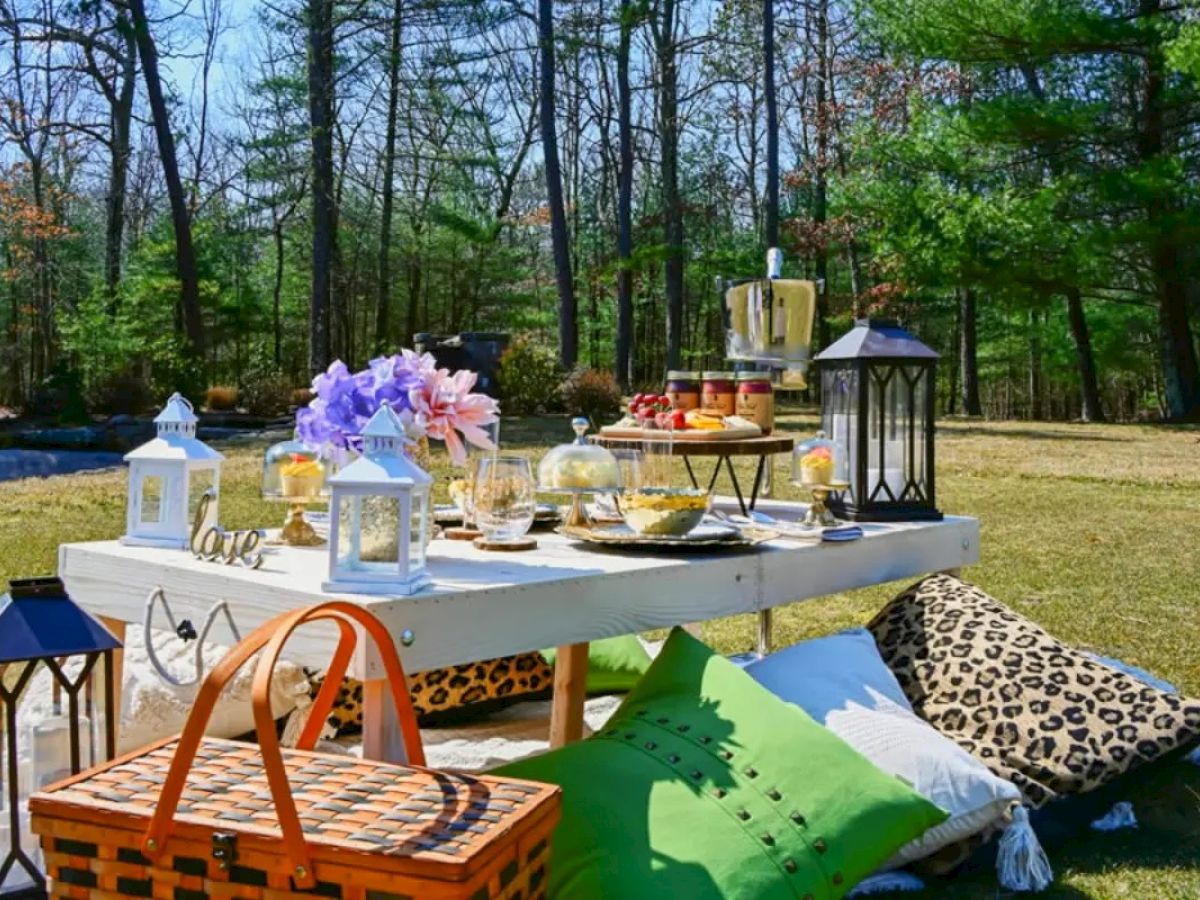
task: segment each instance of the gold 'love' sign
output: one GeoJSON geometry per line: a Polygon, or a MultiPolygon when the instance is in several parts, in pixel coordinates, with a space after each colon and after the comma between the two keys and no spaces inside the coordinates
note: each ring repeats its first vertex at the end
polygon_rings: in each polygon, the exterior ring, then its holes
{"type": "Polygon", "coordinates": [[[262,530],[252,529],[227,532],[218,524],[204,530],[208,509],[215,497],[215,492],[211,487],[200,498],[193,521],[190,540],[190,549],[196,558],[214,562],[222,562],[227,565],[239,564],[252,569],[258,568],[263,563],[263,553],[257,550],[264,534],[262,530]]]}

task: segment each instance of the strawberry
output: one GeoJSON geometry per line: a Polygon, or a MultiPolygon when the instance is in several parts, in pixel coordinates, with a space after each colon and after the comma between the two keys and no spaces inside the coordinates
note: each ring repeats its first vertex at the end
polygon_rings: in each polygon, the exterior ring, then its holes
{"type": "Polygon", "coordinates": [[[639,406],[635,399],[634,401],[630,401],[627,407],[629,413],[635,415],[640,407],[639,406]]]}
{"type": "Polygon", "coordinates": [[[669,414],[671,427],[676,430],[683,430],[687,428],[686,412],[682,410],[675,410],[669,414]]]}
{"type": "Polygon", "coordinates": [[[644,393],[640,393],[635,394],[633,398],[633,402],[639,405],[645,400],[646,396],[644,393]]]}
{"type": "Polygon", "coordinates": [[[665,429],[670,427],[670,415],[664,412],[659,412],[655,414],[654,418],[656,426],[660,429],[665,429]]]}

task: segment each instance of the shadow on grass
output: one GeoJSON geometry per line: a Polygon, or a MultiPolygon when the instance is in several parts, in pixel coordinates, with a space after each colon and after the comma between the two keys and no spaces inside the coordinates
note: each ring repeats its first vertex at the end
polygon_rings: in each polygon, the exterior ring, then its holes
{"type": "MultiPolygon", "coordinates": [[[[1140,873],[1132,876],[1130,896],[1147,898],[1188,896],[1173,882],[1183,876],[1187,885],[1200,869],[1200,768],[1177,758],[1152,764],[1092,793],[1067,800],[1055,813],[1053,824],[1042,818],[1047,808],[1034,814],[1035,827],[1055,873],[1055,883],[1045,892],[1037,895],[1040,900],[1090,898],[1097,895],[1072,882],[1082,879],[1094,884],[1094,876],[1108,876],[1115,872],[1140,873]],[[1124,800],[1132,803],[1139,827],[1111,832],[1092,831],[1089,822],[1105,814],[1115,802],[1124,800]],[[1154,873],[1163,872],[1161,887],[1154,873]],[[1145,891],[1146,885],[1155,885],[1153,894],[1145,891]]],[[[995,842],[974,855],[959,874],[941,879],[928,877],[926,892],[878,895],[899,898],[973,898],[1018,897],[998,886],[995,875],[995,842]]]]}
{"type": "Polygon", "coordinates": [[[938,423],[939,431],[959,437],[1006,437],[1022,439],[1062,441],[1077,443],[1095,442],[1104,443],[1131,443],[1138,439],[1134,436],[1118,436],[1059,431],[1040,427],[1035,423],[1030,423],[1028,428],[1013,427],[995,428],[973,426],[943,421],[938,423]]]}

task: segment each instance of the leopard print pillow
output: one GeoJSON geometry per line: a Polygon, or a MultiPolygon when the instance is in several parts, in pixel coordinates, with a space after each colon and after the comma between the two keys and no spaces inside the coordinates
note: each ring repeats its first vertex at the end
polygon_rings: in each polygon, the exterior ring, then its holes
{"type": "Polygon", "coordinates": [[[893,671],[917,713],[988,766],[996,774],[1017,784],[1030,807],[1039,807],[1059,796],[1089,792],[1130,769],[1195,742],[1200,735],[1200,703],[1152,688],[1065,645],[979,589],[952,576],[938,574],[912,586],[887,605],[869,625],[884,659],[893,671]]]}
{"type": "MultiPolygon", "coordinates": [[[[462,721],[519,701],[544,699],[550,696],[553,676],[552,669],[540,653],[532,652],[473,663],[441,668],[410,674],[408,678],[410,694],[419,725],[424,727],[462,721]]],[[[345,678],[328,719],[328,727],[337,735],[359,733],[362,726],[362,684],[354,679],[345,678]]],[[[314,698],[323,680],[323,675],[312,679],[312,693],[314,698]]]]}

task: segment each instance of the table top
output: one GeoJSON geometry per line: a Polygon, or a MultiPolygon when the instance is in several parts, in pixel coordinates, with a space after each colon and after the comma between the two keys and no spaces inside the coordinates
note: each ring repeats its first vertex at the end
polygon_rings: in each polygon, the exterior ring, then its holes
{"type": "MultiPolygon", "coordinates": [[[[724,440],[677,440],[672,443],[671,455],[688,456],[760,456],[778,453],[789,453],[793,450],[796,440],[794,436],[781,434],[771,434],[754,437],[724,440]]],[[[654,437],[652,433],[645,438],[619,437],[601,434],[591,435],[590,440],[610,449],[642,449],[647,441],[665,441],[667,437],[654,437]]]]}
{"type": "MultiPolygon", "coordinates": [[[[329,566],[326,548],[271,547],[258,570],[197,560],[186,551],[127,546],[111,541],[61,545],[58,570],[73,598],[91,612],[127,622],[143,622],[149,592],[162,587],[176,619],[186,617],[199,624],[216,601],[226,600],[243,635],[275,614],[336,596],[370,609],[397,636],[408,629],[415,639],[400,650],[407,670],[414,671],[749,612],[861,587],[969,565],[979,559],[979,527],[976,519],[947,516],[942,522],[863,523],[864,538],[850,543],[819,543],[777,539],[747,550],[678,554],[595,549],[554,533],[537,532],[538,550],[522,553],[490,553],[475,549],[470,542],[438,540],[430,544],[428,564],[434,586],[411,598],[322,593],[329,566]]],[[[287,654],[302,664],[325,667],[336,642],[336,630],[319,625],[298,633],[287,654]]],[[[761,500],[758,509],[789,520],[803,515],[803,504],[761,500]]],[[[377,677],[377,662],[369,652],[359,655],[354,672],[360,677],[377,677]]],[[[733,510],[734,501],[721,498],[717,505],[733,510]]],[[[165,625],[159,609],[154,627],[165,625]]]]}

